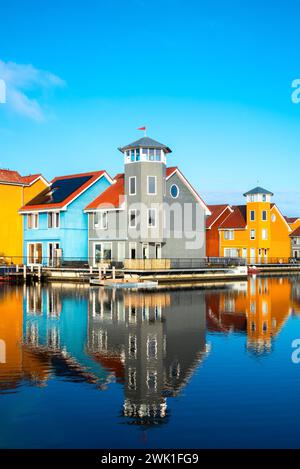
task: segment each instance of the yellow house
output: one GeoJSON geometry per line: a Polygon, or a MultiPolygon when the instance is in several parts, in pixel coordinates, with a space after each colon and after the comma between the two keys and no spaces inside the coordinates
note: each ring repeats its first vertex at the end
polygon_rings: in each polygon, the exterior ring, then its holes
{"type": "Polygon", "coordinates": [[[0,263],[4,262],[9,263],[22,263],[23,247],[23,224],[22,217],[18,212],[21,207],[42,191],[50,184],[39,174],[27,176],[21,176],[18,172],[8,170],[0,169],[0,214],[1,218],[0,241],[0,263]]]}
{"type": "Polygon", "coordinates": [[[284,217],[279,209],[272,201],[273,193],[257,186],[256,188],[244,194],[246,198],[246,205],[232,206],[233,211],[219,227],[220,245],[220,257],[242,257],[247,259],[249,263],[287,262],[291,255],[291,246],[290,235],[300,224],[300,218],[292,218],[284,217]]]}

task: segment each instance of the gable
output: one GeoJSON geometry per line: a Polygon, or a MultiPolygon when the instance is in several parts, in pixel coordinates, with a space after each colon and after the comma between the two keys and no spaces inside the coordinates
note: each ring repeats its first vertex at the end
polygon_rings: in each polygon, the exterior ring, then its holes
{"type": "Polygon", "coordinates": [[[184,176],[178,168],[167,168],[167,172],[166,183],[167,188],[166,197],[173,201],[182,201],[183,203],[188,202],[197,202],[204,210],[206,215],[212,215],[208,207],[200,196],[184,176]],[[176,184],[180,190],[178,198],[172,198],[170,194],[170,189],[172,184],[176,184]]]}

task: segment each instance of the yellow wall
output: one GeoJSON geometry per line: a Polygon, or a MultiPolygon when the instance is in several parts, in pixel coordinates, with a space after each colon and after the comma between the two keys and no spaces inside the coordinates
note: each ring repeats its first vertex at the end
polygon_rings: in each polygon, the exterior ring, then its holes
{"type": "Polygon", "coordinates": [[[0,214],[1,218],[0,241],[0,256],[4,255],[7,262],[22,263],[23,247],[23,224],[22,217],[18,212],[21,207],[39,193],[46,187],[45,183],[40,180],[28,187],[18,185],[13,185],[0,183],[0,214]]]}
{"type": "Polygon", "coordinates": [[[243,248],[247,250],[247,258],[252,260],[249,262],[266,262],[272,258],[277,261],[286,261],[291,255],[291,240],[289,236],[293,229],[297,228],[300,224],[300,220],[289,226],[275,205],[272,206],[269,202],[247,202],[247,225],[246,229],[234,230],[234,240],[225,240],[225,230],[220,230],[220,255],[225,256],[225,248],[239,249],[239,257],[242,257],[243,248]],[[250,233],[253,228],[256,233],[255,241],[250,239],[250,233]],[[267,213],[267,221],[262,221],[262,213],[265,209],[267,213]],[[251,210],[255,211],[255,220],[251,222],[250,214],[251,210]],[[267,230],[267,239],[263,240],[262,233],[263,228],[267,230]],[[253,252],[251,249],[255,249],[255,257],[252,256],[253,252]]]}

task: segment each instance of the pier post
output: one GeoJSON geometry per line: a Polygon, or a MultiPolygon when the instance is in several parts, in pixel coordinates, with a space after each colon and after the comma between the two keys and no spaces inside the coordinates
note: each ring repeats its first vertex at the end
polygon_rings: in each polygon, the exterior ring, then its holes
{"type": "Polygon", "coordinates": [[[115,280],[115,266],[113,266],[112,269],[112,279],[115,280]]]}
{"type": "Polygon", "coordinates": [[[102,278],[102,270],[100,265],[99,267],[99,279],[101,282],[102,278]]]}
{"type": "Polygon", "coordinates": [[[41,275],[42,269],[40,264],[38,267],[38,280],[40,283],[41,279],[41,275]]]}
{"type": "Polygon", "coordinates": [[[25,283],[26,281],[27,273],[27,269],[25,264],[23,267],[23,276],[25,283]]]}
{"type": "Polygon", "coordinates": [[[19,273],[19,266],[17,263],[16,268],[16,273],[19,273]]]}
{"type": "Polygon", "coordinates": [[[90,266],[90,274],[94,273],[93,272],[93,268],[94,267],[90,266]]]}

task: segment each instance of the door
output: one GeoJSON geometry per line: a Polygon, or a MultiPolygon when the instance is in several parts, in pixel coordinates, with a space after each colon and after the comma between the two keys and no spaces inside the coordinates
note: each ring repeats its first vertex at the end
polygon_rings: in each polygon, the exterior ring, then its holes
{"type": "Polygon", "coordinates": [[[251,248],[250,251],[250,261],[251,263],[255,263],[256,261],[256,255],[255,248],[251,248]]]}
{"type": "Polygon", "coordinates": [[[42,243],[29,243],[28,246],[27,259],[28,257],[27,262],[29,265],[33,265],[42,264],[42,243]]]}
{"type": "Polygon", "coordinates": [[[137,258],[136,243],[130,243],[129,246],[129,258],[131,259],[135,259],[137,258]]]}
{"type": "Polygon", "coordinates": [[[142,258],[145,259],[149,259],[149,245],[150,244],[146,243],[142,245],[142,258]]]}
{"type": "Polygon", "coordinates": [[[102,247],[101,243],[95,243],[94,246],[93,260],[94,266],[96,266],[101,262],[102,256],[102,247]]]}
{"type": "Polygon", "coordinates": [[[156,259],[161,259],[161,244],[159,243],[158,242],[155,246],[155,255],[156,259]]]}
{"type": "Polygon", "coordinates": [[[51,267],[56,267],[57,265],[57,250],[60,249],[60,243],[56,242],[52,243],[49,243],[48,254],[48,265],[51,267]]]}
{"type": "Polygon", "coordinates": [[[125,258],[125,242],[119,242],[118,245],[118,261],[123,262],[125,258]]]}

